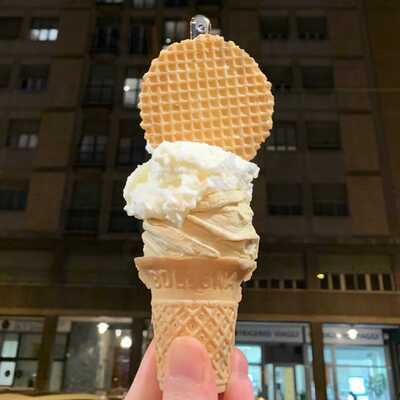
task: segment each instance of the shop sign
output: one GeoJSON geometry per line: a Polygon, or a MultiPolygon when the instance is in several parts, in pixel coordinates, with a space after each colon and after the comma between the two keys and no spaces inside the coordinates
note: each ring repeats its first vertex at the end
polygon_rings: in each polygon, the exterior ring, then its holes
{"type": "Polygon", "coordinates": [[[252,323],[238,322],[236,330],[236,342],[246,342],[269,343],[273,342],[286,343],[303,343],[304,339],[303,334],[303,326],[277,325],[273,325],[258,323],[252,323]]]}
{"type": "Polygon", "coordinates": [[[337,327],[331,326],[323,329],[324,343],[330,344],[334,344],[357,345],[383,345],[384,342],[382,330],[381,329],[367,328],[361,328],[349,326],[339,326],[337,327]],[[356,337],[350,338],[348,333],[350,329],[354,329],[357,333],[356,337]]]}

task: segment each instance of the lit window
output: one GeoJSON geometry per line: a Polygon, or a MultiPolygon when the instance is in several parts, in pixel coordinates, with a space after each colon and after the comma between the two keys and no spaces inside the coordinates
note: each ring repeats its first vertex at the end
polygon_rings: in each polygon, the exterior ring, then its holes
{"type": "Polygon", "coordinates": [[[33,41],[56,41],[58,37],[58,19],[53,19],[33,18],[30,31],[30,39],[33,41]]]}
{"type": "Polygon", "coordinates": [[[349,214],[347,195],[347,189],[345,184],[312,184],[313,203],[314,215],[319,216],[348,216],[349,214]]]}
{"type": "Polygon", "coordinates": [[[138,73],[135,69],[129,68],[127,73],[127,77],[124,82],[123,93],[123,103],[124,107],[129,108],[136,108],[138,104],[139,98],[139,94],[140,92],[142,79],[140,78],[138,73]]]}
{"type": "Polygon", "coordinates": [[[287,40],[289,36],[290,32],[289,22],[289,18],[285,16],[266,16],[261,18],[261,29],[262,37],[269,40],[287,40]]]}
{"type": "Polygon", "coordinates": [[[300,184],[267,184],[267,196],[269,215],[293,216],[302,215],[303,211],[302,186],[300,184]]]}
{"type": "Polygon", "coordinates": [[[272,151],[296,151],[297,147],[297,139],[296,124],[289,122],[277,122],[273,128],[271,132],[271,136],[267,139],[267,150],[272,151]]]}
{"type": "Polygon", "coordinates": [[[188,33],[188,24],[186,21],[172,20],[166,20],[164,27],[164,45],[168,45],[174,42],[181,41],[187,39],[188,33]]]}
{"type": "Polygon", "coordinates": [[[35,120],[14,120],[10,122],[9,134],[7,140],[7,145],[12,148],[19,149],[32,149],[37,147],[38,141],[39,121],[35,120]]]}

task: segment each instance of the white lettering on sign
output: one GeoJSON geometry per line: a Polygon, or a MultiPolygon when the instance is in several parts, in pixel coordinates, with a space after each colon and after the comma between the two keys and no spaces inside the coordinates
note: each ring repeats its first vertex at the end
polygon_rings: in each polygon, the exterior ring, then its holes
{"type": "Polygon", "coordinates": [[[296,325],[292,326],[288,325],[278,325],[259,323],[238,322],[236,330],[236,342],[246,342],[269,343],[273,342],[288,343],[303,343],[304,339],[303,331],[303,327],[296,325]]]}
{"type": "Polygon", "coordinates": [[[323,329],[324,343],[328,344],[332,344],[357,345],[383,345],[384,343],[382,330],[375,328],[361,328],[349,326],[330,326],[323,329]],[[355,329],[357,332],[356,337],[352,339],[347,332],[351,329],[355,329]]]}

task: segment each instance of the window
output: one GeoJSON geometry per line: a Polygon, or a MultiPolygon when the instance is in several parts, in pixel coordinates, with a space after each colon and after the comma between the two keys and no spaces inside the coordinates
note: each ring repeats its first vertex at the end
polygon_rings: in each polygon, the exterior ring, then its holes
{"type": "Polygon", "coordinates": [[[124,107],[129,108],[136,108],[138,104],[139,98],[139,93],[140,93],[142,78],[141,80],[142,75],[137,69],[133,68],[128,68],[127,73],[127,77],[125,78],[123,90],[123,103],[124,107]]]}
{"type": "Polygon", "coordinates": [[[0,40],[9,40],[16,39],[19,37],[21,29],[22,23],[22,18],[16,17],[0,17],[0,40]]]}
{"type": "Polygon", "coordinates": [[[302,76],[303,88],[307,89],[314,90],[320,89],[330,91],[334,88],[334,80],[333,71],[332,67],[328,66],[320,66],[316,67],[301,67],[302,76]]]}
{"type": "Polygon", "coordinates": [[[0,89],[5,89],[9,87],[10,78],[11,74],[11,66],[9,65],[0,65],[0,89]]]}
{"type": "Polygon", "coordinates": [[[117,161],[117,165],[128,165],[131,167],[133,167],[144,162],[146,158],[145,143],[143,132],[141,130],[137,121],[131,120],[122,120],[120,123],[120,135],[118,148],[117,161]]]}
{"type": "Polygon", "coordinates": [[[263,385],[262,384],[263,365],[262,356],[262,345],[242,344],[236,345],[245,356],[249,364],[248,369],[248,374],[251,379],[254,393],[255,396],[258,397],[257,395],[262,392],[263,385]]]}
{"type": "Polygon", "coordinates": [[[55,18],[51,19],[39,18],[34,18],[32,21],[30,31],[30,40],[35,41],[56,41],[58,37],[58,27],[59,21],[55,18]]]}
{"type": "Polygon", "coordinates": [[[91,119],[84,122],[83,133],[80,140],[78,154],[78,163],[85,165],[103,165],[106,157],[106,148],[108,136],[109,125],[108,120],[95,120],[91,119]]]}
{"type": "Polygon", "coordinates": [[[271,136],[267,139],[267,150],[272,151],[296,151],[297,147],[297,139],[296,124],[292,122],[276,122],[271,132],[271,136]]]}
{"type": "Polygon", "coordinates": [[[120,22],[118,18],[103,17],[97,19],[95,32],[92,45],[92,50],[97,53],[116,53],[118,50],[118,45],[120,33],[120,29],[119,28],[120,22]]]}
{"type": "Polygon", "coordinates": [[[24,180],[19,182],[10,182],[8,183],[4,182],[0,182],[0,210],[16,211],[23,210],[26,208],[28,189],[28,184],[24,180]]]}
{"type": "Polygon", "coordinates": [[[145,55],[149,53],[151,48],[152,40],[153,25],[150,21],[146,22],[139,22],[131,21],[130,28],[130,39],[129,44],[130,42],[129,52],[132,54],[136,54],[145,55]]]}
{"type": "Polygon", "coordinates": [[[68,333],[57,333],[55,339],[54,347],[52,365],[51,363],[50,382],[50,388],[49,388],[51,392],[60,392],[62,388],[63,375],[65,367],[67,360],[67,353],[68,333]]]}
{"type": "Polygon", "coordinates": [[[68,212],[67,225],[67,230],[84,231],[97,231],[100,202],[100,184],[89,182],[76,182],[74,188],[71,204],[71,208],[68,212]]]}
{"type": "Polygon", "coordinates": [[[166,20],[164,26],[164,42],[163,40],[164,45],[168,45],[174,42],[180,41],[188,37],[188,24],[186,21],[174,20],[166,20]]]}
{"type": "Polygon", "coordinates": [[[196,0],[195,2],[197,6],[213,6],[220,7],[221,5],[221,0],[196,0]]]}
{"type": "Polygon", "coordinates": [[[115,181],[113,185],[112,200],[112,209],[110,215],[109,232],[128,232],[126,233],[140,232],[140,225],[137,219],[133,217],[129,217],[123,209],[125,205],[125,201],[123,197],[123,190],[125,182],[123,181],[115,181]]]}
{"type": "Polygon", "coordinates": [[[312,186],[314,215],[319,216],[348,216],[349,214],[347,198],[347,189],[345,184],[313,184],[312,186]]]}
{"type": "Polygon", "coordinates": [[[293,216],[302,215],[303,211],[302,188],[300,184],[267,184],[267,196],[269,215],[293,216]]]}
{"type": "Polygon", "coordinates": [[[326,40],[328,35],[327,34],[327,21],[326,17],[322,16],[323,17],[297,17],[297,25],[298,35],[299,39],[306,40],[326,40]]]}
{"type": "Polygon", "coordinates": [[[187,7],[188,5],[188,0],[165,0],[165,3],[164,3],[166,7],[187,7]]]}
{"type": "Polygon", "coordinates": [[[286,16],[264,16],[261,21],[261,25],[262,37],[266,39],[273,40],[284,40],[288,39],[290,33],[289,22],[289,18],[286,16]]]}
{"type": "Polygon", "coordinates": [[[107,4],[111,5],[115,4],[113,5],[123,4],[124,0],[96,0],[96,3],[99,4],[104,4],[108,5],[107,4]]]}
{"type": "Polygon", "coordinates": [[[307,122],[306,125],[308,144],[308,148],[312,150],[336,150],[340,149],[341,145],[339,126],[338,122],[307,122]]]}
{"type": "Polygon", "coordinates": [[[16,149],[32,149],[36,147],[38,143],[38,134],[39,130],[40,122],[39,120],[11,120],[9,128],[9,134],[7,140],[7,146],[16,149]]]}
{"type": "Polygon", "coordinates": [[[136,8],[154,8],[156,3],[156,0],[130,0],[129,3],[131,7],[136,8]]]}
{"type": "Polygon", "coordinates": [[[49,65],[25,65],[21,67],[20,76],[20,87],[22,91],[31,93],[35,92],[39,92],[47,90],[49,71],[49,65]]]}
{"type": "Polygon", "coordinates": [[[293,87],[293,70],[291,66],[282,66],[271,65],[267,66],[264,66],[263,70],[270,81],[271,81],[273,93],[276,94],[290,93],[293,87]]]}
{"type": "Polygon", "coordinates": [[[113,65],[98,64],[96,65],[92,65],[92,67],[86,93],[86,104],[112,104],[113,100],[113,88],[114,86],[113,65]]]}

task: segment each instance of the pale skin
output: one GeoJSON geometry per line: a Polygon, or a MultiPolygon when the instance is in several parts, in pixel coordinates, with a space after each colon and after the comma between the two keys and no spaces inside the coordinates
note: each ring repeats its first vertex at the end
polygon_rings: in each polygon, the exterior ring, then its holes
{"type": "Polygon", "coordinates": [[[211,365],[210,359],[203,345],[195,339],[188,337],[182,337],[174,340],[168,352],[166,362],[166,373],[164,391],[161,392],[156,376],[156,364],[154,344],[150,345],[145,355],[132,385],[125,399],[126,400],[250,400],[254,399],[252,386],[248,376],[248,365],[244,356],[238,349],[234,349],[231,356],[231,376],[224,394],[217,395],[214,372],[211,365]]]}

